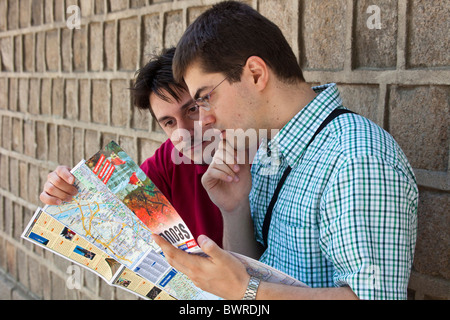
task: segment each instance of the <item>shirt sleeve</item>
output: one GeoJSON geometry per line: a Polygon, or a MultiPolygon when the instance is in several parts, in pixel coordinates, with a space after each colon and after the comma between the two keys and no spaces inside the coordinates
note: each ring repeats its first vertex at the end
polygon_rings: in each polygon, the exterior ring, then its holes
{"type": "Polygon", "coordinates": [[[334,266],[334,281],[336,286],[349,286],[360,299],[406,299],[407,289],[412,263],[417,230],[417,210],[418,194],[416,184],[397,167],[377,157],[371,156],[364,156],[349,160],[342,166],[330,185],[321,202],[320,245],[321,249],[334,266]]]}

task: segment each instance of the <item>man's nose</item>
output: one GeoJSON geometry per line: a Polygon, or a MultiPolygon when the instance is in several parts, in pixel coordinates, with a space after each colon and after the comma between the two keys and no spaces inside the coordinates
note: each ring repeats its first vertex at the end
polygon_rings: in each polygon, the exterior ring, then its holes
{"type": "Polygon", "coordinates": [[[199,108],[199,120],[202,124],[203,127],[206,127],[211,126],[216,122],[214,114],[209,110],[210,111],[208,111],[203,108],[199,108]]]}

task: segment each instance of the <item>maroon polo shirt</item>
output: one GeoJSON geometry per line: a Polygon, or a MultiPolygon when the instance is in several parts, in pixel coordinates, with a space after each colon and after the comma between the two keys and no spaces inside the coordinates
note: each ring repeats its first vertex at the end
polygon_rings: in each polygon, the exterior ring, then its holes
{"type": "Polygon", "coordinates": [[[172,160],[172,151],[174,147],[171,141],[167,140],[156,151],[154,155],[142,163],[141,168],[165,196],[188,226],[195,239],[202,234],[206,235],[222,247],[223,225],[222,217],[219,209],[210,199],[201,182],[202,175],[205,173],[208,167],[207,165],[185,164],[187,163],[175,164],[172,160]]]}

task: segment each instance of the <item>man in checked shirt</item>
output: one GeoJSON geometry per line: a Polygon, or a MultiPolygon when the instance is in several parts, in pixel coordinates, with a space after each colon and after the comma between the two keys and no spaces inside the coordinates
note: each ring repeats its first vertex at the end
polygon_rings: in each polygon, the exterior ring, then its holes
{"type": "Polygon", "coordinates": [[[280,31],[274,24],[247,5],[231,0],[213,6],[190,25],[178,44],[174,60],[174,76],[177,81],[184,79],[191,95],[200,107],[200,120],[207,117],[214,128],[223,131],[223,140],[213,162],[203,177],[202,182],[212,201],[220,208],[224,221],[224,248],[258,258],[263,262],[290,275],[307,284],[309,288],[289,286],[265,282],[250,276],[240,262],[205,236],[200,236],[197,241],[210,258],[188,255],[157,236],[155,238],[171,264],[189,277],[201,288],[227,299],[406,299],[408,283],[416,240],[418,191],[413,172],[402,150],[389,134],[372,122],[345,110],[335,83],[310,89],[306,83],[294,54],[280,31]],[[227,129],[257,130],[256,132],[280,130],[262,144],[251,164],[233,161],[235,153],[253,146],[236,144],[237,139],[227,129]],[[268,174],[268,169],[273,163],[273,154],[277,155],[279,165],[268,174]]]}

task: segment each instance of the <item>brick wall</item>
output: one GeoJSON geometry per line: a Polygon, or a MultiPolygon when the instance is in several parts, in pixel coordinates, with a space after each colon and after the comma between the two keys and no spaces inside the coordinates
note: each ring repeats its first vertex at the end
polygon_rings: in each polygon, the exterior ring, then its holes
{"type": "MultiPolygon", "coordinates": [[[[38,197],[47,174],[59,164],[75,165],[82,157],[89,157],[111,139],[118,141],[133,158],[140,162],[152,155],[165,136],[148,115],[133,109],[128,90],[136,70],[145,63],[151,53],[176,44],[184,29],[206,8],[217,1],[211,0],[0,0],[0,227],[0,299],[136,299],[132,295],[111,288],[90,272],[83,272],[81,290],[69,290],[66,285],[68,262],[19,238],[21,232],[40,202],[38,197]],[[81,29],[69,29],[66,23],[72,14],[65,11],[71,4],[81,7],[81,29]]],[[[279,25],[297,54],[307,80],[313,84],[336,82],[341,89],[346,106],[373,120],[392,134],[403,148],[415,170],[420,188],[419,223],[417,246],[409,293],[411,299],[450,299],[449,162],[450,39],[449,35],[450,1],[443,0],[248,0],[250,4],[279,25]],[[379,8],[381,29],[373,29],[377,11],[366,11],[372,4],[379,8]]]]}

